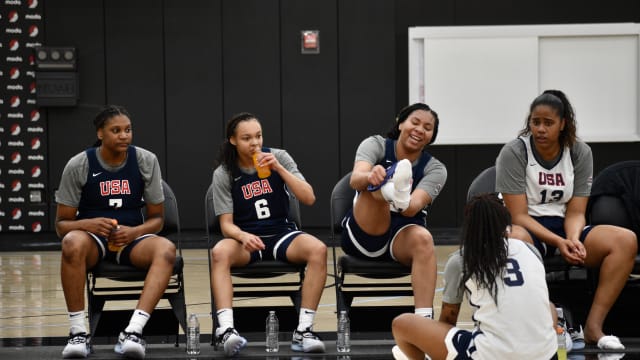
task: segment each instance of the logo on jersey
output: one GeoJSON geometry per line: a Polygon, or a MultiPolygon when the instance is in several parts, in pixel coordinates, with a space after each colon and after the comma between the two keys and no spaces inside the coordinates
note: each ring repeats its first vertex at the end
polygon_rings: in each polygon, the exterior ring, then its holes
{"type": "Polygon", "coordinates": [[[242,190],[245,201],[254,197],[264,195],[262,194],[274,193],[269,183],[268,179],[261,179],[263,180],[254,181],[248,184],[242,186],[242,190]]]}
{"type": "Polygon", "coordinates": [[[540,185],[559,186],[565,186],[565,182],[563,179],[562,173],[549,173],[539,172],[538,175],[538,184],[540,185]]]}
{"type": "Polygon", "coordinates": [[[125,179],[126,180],[117,180],[101,181],[99,185],[100,187],[100,193],[102,196],[119,195],[123,194],[128,195],[132,194],[130,188],[129,181],[125,179]]]}

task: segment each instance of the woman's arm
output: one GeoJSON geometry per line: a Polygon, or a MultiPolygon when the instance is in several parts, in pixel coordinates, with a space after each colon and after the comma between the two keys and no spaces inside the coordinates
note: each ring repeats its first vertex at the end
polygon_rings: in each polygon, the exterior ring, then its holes
{"type": "Polygon", "coordinates": [[[233,214],[227,213],[219,215],[219,220],[221,231],[224,237],[233,239],[239,242],[247,251],[252,252],[258,250],[264,250],[265,248],[264,244],[258,236],[244,231],[233,222],[233,214]]]}
{"type": "Polygon", "coordinates": [[[378,186],[383,182],[386,176],[386,169],[380,165],[373,166],[373,165],[366,161],[355,161],[350,180],[350,186],[357,191],[365,191],[368,185],[378,186]]]}
{"type": "Polygon", "coordinates": [[[534,234],[538,239],[552,246],[558,247],[558,244],[565,240],[546,228],[533,218],[529,214],[526,194],[502,194],[503,196],[504,202],[512,217],[512,223],[523,227],[534,234]]]}
{"type": "Polygon", "coordinates": [[[559,249],[560,253],[564,257],[566,261],[572,264],[583,264],[584,258],[580,253],[579,246],[572,241],[569,241],[557,235],[542,225],[528,214],[527,198],[525,194],[502,194],[505,204],[509,210],[512,217],[512,223],[518,225],[522,226],[535,235],[535,237],[544,242],[559,249]]]}
{"type": "Polygon", "coordinates": [[[272,168],[279,174],[286,184],[289,189],[296,197],[302,204],[310,206],[314,204],[316,199],[312,186],[306,181],[294,175],[290,172],[276,160],[275,161],[277,164],[272,168]]]}
{"type": "Polygon", "coordinates": [[[65,236],[69,232],[75,230],[80,230],[90,232],[99,236],[108,237],[115,228],[112,219],[104,217],[76,220],[77,208],[61,204],[58,204],[57,207],[55,227],[57,235],[61,238],[65,236]]]}

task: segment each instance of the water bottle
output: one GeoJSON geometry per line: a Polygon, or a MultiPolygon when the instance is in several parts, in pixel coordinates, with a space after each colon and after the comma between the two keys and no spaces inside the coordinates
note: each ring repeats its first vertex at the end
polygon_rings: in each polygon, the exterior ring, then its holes
{"type": "Polygon", "coordinates": [[[187,347],[186,351],[188,355],[196,355],[200,354],[200,331],[199,322],[196,314],[191,313],[188,319],[187,336],[187,342],[186,340],[187,347]]]}
{"type": "Polygon", "coordinates": [[[337,339],[336,343],[337,347],[337,351],[342,353],[346,352],[350,352],[350,323],[346,311],[342,310],[339,315],[337,329],[337,339]]]}
{"type": "Polygon", "coordinates": [[[269,311],[269,314],[266,320],[266,352],[279,352],[279,323],[275,311],[269,311]]]}
{"type": "Polygon", "coordinates": [[[557,355],[558,360],[567,360],[567,355],[566,342],[564,330],[561,326],[557,326],[556,329],[558,346],[557,355]]]}

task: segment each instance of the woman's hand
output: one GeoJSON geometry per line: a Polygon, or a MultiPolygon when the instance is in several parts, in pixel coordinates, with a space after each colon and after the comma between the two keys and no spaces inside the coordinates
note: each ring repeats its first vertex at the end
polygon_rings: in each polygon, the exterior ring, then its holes
{"type": "Polygon", "coordinates": [[[566,240],[560,242],[558,248],[561,254],[566,261],[571,264],[576,265],[583,265],[586,257],[586,250],[581,242],[577,240],[566,239],[566,240]]]}
{"type": "Polygon", "coordinates": [[[380,165],[375,165],[371,170],[368,175],[367,178],[368,183],[373,186],[377,186],[381,184],[384,180],[386,176],[386,169],[380,165]]]}
{"type": "Polygon", "coordinates": [[[264,250],[265,246],[261,238],[255,235],[246,232],[242,234],[239,240],[241,243],[244,249],[250,252],[258,251],[260,250],[264,250]]]}
{"type": "Polygon", "coordinates": [[[113,244],[117,247],[121,247],[127,245],[137,238],[136,230],[131,227],[123,225],[117,225],[117,227],[113,229],[108,237],[108,241],[113,244]]]}
{"type": "Polygon", "coordinates": [[[113,219],[104,217],[97,217],[99,218],[86,219],[87,223],[86,227],[86,231],[105,238],[109,238],[112,232],[117,228],[117,224],[114,226],[113,219]]]}
{"type": "Polygon", "coordinates": [[[277,170],[279,165],[280,165],[277,159],[274,155],[273,153],[269,152],[260,152],[257,157],[258,165],[261,167],[265,167],[273,170],[277,170]]]}

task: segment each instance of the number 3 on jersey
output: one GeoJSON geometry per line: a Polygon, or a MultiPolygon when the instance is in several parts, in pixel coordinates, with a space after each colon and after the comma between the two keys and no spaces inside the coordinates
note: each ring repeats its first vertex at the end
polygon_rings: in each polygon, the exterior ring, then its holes
{"type": "Polygon", "coordinates": [[[508,286],[522,286],[524,282],[523,274],[520,270],[520,267],[518,261],[514,259],[507,259],[506,270],[507,276],[504,277],[504,283],[508,286]]]}
{"type": "Polygon", "coordinates": [[[270,217],[271,216],[267,200],[265,199],[259,199],[261,200],[257,200],[254,204],[256,210],[256,214],[258,219],[265,219],[270,217]]]}

